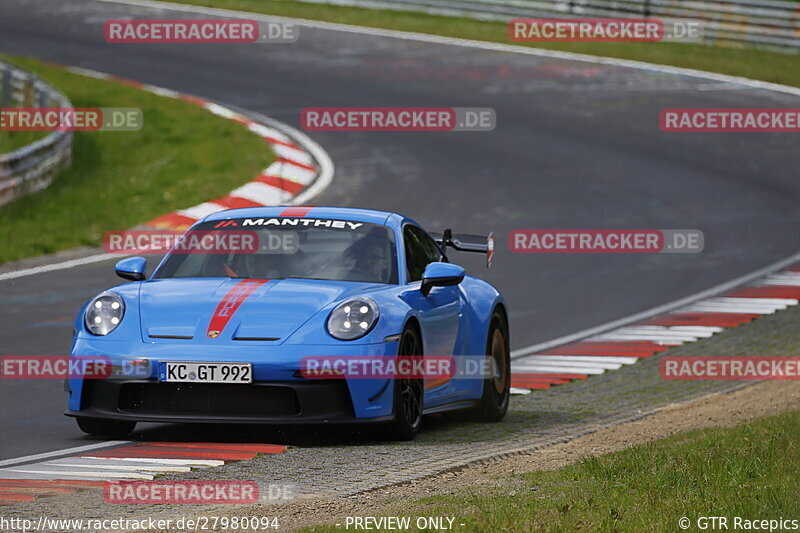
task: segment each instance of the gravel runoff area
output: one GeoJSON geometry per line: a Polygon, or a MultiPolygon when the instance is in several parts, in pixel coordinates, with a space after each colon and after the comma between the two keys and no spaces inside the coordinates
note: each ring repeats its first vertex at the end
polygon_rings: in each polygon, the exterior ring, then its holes
{"type": "MultiPolygon", "coordinates": [[[[48,516],[61,518],[146,517],[172,518],[191,515],[279,516],[282,529],[335,520],[335,516],[378,512],[393,501],[450,490],[502,472],[516,472],[562,465],[583,455],[604,452],[689,429],[736,422],[799,407],[797,382],[771,382],[759,384],[731,381],[668,381],[661,379],[657,368],[663,353],[603,375],[513,398],[508,416],[502,423],[482,425],[460,421],[451,417],[428,418],[424,432],[412,443],[387,443],[376,440],[376,430],[277,431],[273,428],[230,428],[230,441],[287,443],[293,446],[286,453],[260,456],[255,459],[187,474],[177,479],[222,479],[255,480],[262,484],[291,484],[300,502],[243,506],[167,506],[109,505],[102,503],[102,492],[95,489],[3,508],[4,517],[48,516]],[[676,405],[694,399],[690,404],[676,405]]],[[[800,356],[800,308],[790,308],[689,345],[667,351],[670,356],[800,356]]],[[[195,428],[183,436],[201,440],[204,428],[195,428]]]]}

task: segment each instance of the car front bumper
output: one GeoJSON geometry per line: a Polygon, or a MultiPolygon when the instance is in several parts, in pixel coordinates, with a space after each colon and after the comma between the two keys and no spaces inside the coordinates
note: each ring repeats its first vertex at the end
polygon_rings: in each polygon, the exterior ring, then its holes
{"type": "Polygon", "coordinates": [[[389,421],[393,415],[393,390],[388,379],[306,379],[300,376],[300,362],[304,356],[389,356],[397,353],[397,342],[388,343],[338,346],[277,345],[273,346],[227,346],[215,348],[185,344],[154,344],[78,339],[72,351],[73,355],[107,358],[114,370],[113,374],[99,379],[71,378],[68,384],[70,395],[66,416],[151,422],[200,423],[258,423],[271,424],[364,423],[389,421]],[[192,383],[164,382],[159,380],[159,366],[164,361],[246,362],[253,365],[253,384],[192,383]],[[147,362],[142,366],[131,368],[130,361],[147,362]]]}

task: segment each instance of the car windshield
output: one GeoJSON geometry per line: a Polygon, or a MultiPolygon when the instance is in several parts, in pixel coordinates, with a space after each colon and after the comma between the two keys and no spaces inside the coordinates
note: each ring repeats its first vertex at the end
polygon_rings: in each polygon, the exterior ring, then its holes
{"type": "Polygon", "coordinates": [[[202,223],[185,234],[155,274],[154,278],[222,277],[264,279],[296,278],[397,284],[397,258],[393,232],[386,226],[362,222],[327,219],[276,217],[223,220],[202,223]]]}

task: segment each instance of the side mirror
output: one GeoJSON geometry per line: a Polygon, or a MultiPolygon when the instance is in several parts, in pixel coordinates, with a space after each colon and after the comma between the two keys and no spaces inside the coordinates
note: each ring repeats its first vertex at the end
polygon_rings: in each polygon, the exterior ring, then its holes
{"type": "Polygon", "coordinates": [[[423,274],[421,289],[422,294],[426,296],[429,294],[433,287],[442,286],[450,286],[457,285],[463,281],[465,274],[465,270],[460,266],[448,263],[438,262],[433,262],[428,265],[423,274]]]}
{"type": "Polygon", "coordinates": [[[146,259],[143,257],[131,257],[119,261],[115,266],[115,271],[118,276],[124,279],[134,281],[141,281],[145,279],[146,265],[146,259]]]}

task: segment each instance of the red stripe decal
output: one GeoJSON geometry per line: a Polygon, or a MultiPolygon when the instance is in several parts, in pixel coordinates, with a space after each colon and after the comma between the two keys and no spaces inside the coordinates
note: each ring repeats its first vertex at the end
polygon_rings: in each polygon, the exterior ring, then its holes
{"type": "Polygon", "coordinates": [[[217,338],[243,302],[258,288],[270,280],[262,280],[246,279],[238,282],[231,288],[218,305],[212,317],[207,330],[207,336],[210,338],[217,338]]]}
{"type": "Polygon", "coordinates": [[[288,207],[280,212],[279,216],[300,217],[305,217],[312,210],[314,206],[297,206],[293,207],[288,207]]]}

